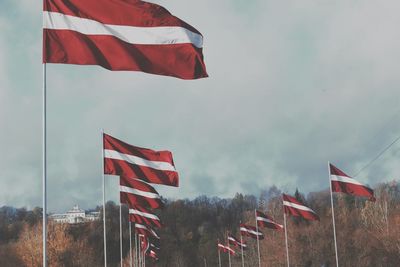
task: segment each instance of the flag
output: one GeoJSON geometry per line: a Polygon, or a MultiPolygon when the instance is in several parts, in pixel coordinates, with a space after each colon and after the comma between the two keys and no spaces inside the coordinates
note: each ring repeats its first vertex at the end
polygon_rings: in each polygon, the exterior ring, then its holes
{"type": "Polygon", "coordinates": [[[311,209],[307,207],[302,203],[295,198],[291,196],[284,194],[283,195],[283,200],[284,212],[287,214],[294,216],[298,216],[308,220],[319,220],[319,218],[317,214],[311,209]]]}
{"type": "Polygon", "coordinates": [[[356,196],[361,196],[368,197],[372,200],[375,201],[374,195],[374,191],[370,188],[362,184],[356,180],[352,178],[336,167],[330,163],[330,175],[332,188],[332,192],[340,192],[356,196]]]}
{"type": "Polygon", "coordinates": [[[225,253],[228,253],[235,256],[236,254],[236,253],[233,249],[228,246],[226,246],[220,243],[218,243],[218,250],[225,253]]]}
{"type": "Polygon", "coordinates": [[[150,246],[149,239],[145,235],[141,235],[140,233],[139,237],[141,246],[141,251],[146,253],[149,250],[150,246]]]}
{"type": "Polygon", "coordinates": [[[273,221],[273,219],[269,216],[259,211],[256,211],[256,215],[257,223],[259,227],[265,227],[277,230],[279,230],[283,229],[283,225],[277,223],[273,221]]]}
{"type": "Polygon", "coordinates": [[[247,249],[247,245],[244,241],[243,243],[239,240],[236,238],[232,236],[228,235],[228,242],[229,244],[239,248],[247,249]]]}
{"type": "Polygon", "coordinates": [[[256,227],[250,226],[244,224],[240,224],[240,229],[241,235],[250,237],[256,239],[257,239],[257,236],[259,240],[265,239],[264,238],[263,232],[257,231],[256,227]]]}
{"type": "Polygon", "coordinates": [[[156,252],[154,250],[150,249],[147,253],[146,255],[152,258],[157,261],[159,260],[158,256],[156,252]]]}
{"type": "Polygon", "coordinates": [[[121,203],[126,204],[129,206],[137,205],[138,206],[149,207],[155,209],[164,207],[161,200],[161,196],[158,193],[152,186],[145,182],[137,179],[133,179],[122,177],[120,177],[120,197],[121,203]]]}
{"type": "Polygon", "coordinates": [[[160,220],[158,216],[154,214],[150,211],[142,207],[134,205],[129,207],[129,216],[130,221],[152,227],[156,227],[160,228],[162,225],[160,220]]]}
{"type": "Polygon", "coordinates": [[[128,178],[134,178],[142,180],[149,183],[173,186],[178,186],[179,182],[179,177],[174,165],[171,151],[156,151],[144,148],[133,146],[123,142],[105,133],[103,137],[104,147],[104,173],[106,174],[122,176],[128,178]]]}
{"type": "Polygon", "coordinates": [[[43,15],[43,63],[56,63],[86,65],[98,65],[110,70],[118,70],[137,71],[186,79],[194,79],[208,77],[202,53],[203,47],[203,35],[193,27],[171,14],[164,8],[156,4],[135,0],[45,0],[43,15]]]}
{"type": "Polygon", "coordinates": [[[135,223],[135,229],[136,233],[141,234],[147,237],[152,237],[157,239],[161,239],[160,238],[156,232],[154,230],[147,226],[142,224],[135,223]]]}

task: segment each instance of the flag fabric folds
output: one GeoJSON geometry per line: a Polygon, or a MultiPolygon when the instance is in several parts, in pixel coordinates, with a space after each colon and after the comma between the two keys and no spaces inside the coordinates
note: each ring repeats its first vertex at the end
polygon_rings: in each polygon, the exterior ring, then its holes
{"type": "Polygon", "coordinates": [[[194,79],[208,77],[202,53],[203,47],[203,35],[193,27],[171,14],[164,8],[155,4],[137,0],[45,0],[43,14],[44,35],[43,46],[43,63],[56,63],[86,65],[98,65],[110,70],[116,70],[139,71],[154,74],[177,77],[183,79],[194,79]]]}
{"type": "Polygon", "coordinates": [[[234,237],[230,235],[228,235],[228,242],[229,244],[239,248],[247,249],[247,245],[244,241],[243,244],[241,241],[234,237]]]}
{"type": "Polygon", "coordinates": [[[330,171],[330,175],[332,188],[332,192],[339,192],[348,194],[356,196],[361,196],[368,197],[372,200],[375,200],[374,195],[374,191],[370,188],[355,180],[333,165],[329,163],[330,171]]]}
{"type": "Polygon", "coordinates": [[[135,224],[135,229],[136,233],[143,235],[147,237],[151,237],[153,238],[160,239],[160,238],[156,232],[150,227],[147,226],[142,224],[136,223],[135,224]]]}
{"type": "Polygon", "coordinates": [[[159,217],[152,212],[142,207],[134,205],[129,207],[129,216],[130,221],[152,227],[156,227],[160,228],[162,225],[160,220],[159,217]]]}
{"type": "Polygon", "coordinates": [[[146,255],[149,257],[150,257],[157,261],[159,260],[157,252],[152,249],[150,249],[147,253],[146,255]]]}
{"type": "Polygon", "coordinates": [[[220,243],[218,243],[218,250],[225,253],[229,253],[231,255],[235,256],[236,254],[236,253],[233,249],[228,246],[226,246],[220,243]]]}
{"type": "Polygon", "coordinates": [[[147,183],[137,179],[131,179],[123,177],[120,177],[120,195],[121,203],[126,204],[129,206],[137,205],[145,207],[149,207],[155,209],[164,207],[161,200],[161,196],[158,193],[152,186],[147,183]]]}
{"type": "Polygon", "coordinates": [[[301,217],[308,220],[319,220],[319,218],[317,214],[311,209],[306,206],[295,198],[291,196],[284,194],[283,195],[283,200],[284,212],[289,215],[300,217],[301,217]]]}
{"type": "Polygon", "coordinates": [[[278,230],[282,230],[283,229],[283,225],[277,223],[269,216],[259,211],[256,211],[256,215],[257,225],[260,227],[266,227],[272,229],[278,230]]]}
{"type": "Polygon", "coordinates": [[[122,176],[128,178],[136,178],[151,183],[173,186],[177,187],[179,184],[179,177],[174,165],[171,151],[155,151],[150,149],[142,148],[130,145],[109,135],[104,134],[103,140],[104,144],[104,173],[106,174],[122,176]]]}
{"type": "Polygon", "coordinates": [[[251,226],[243,224],[240,224],[240,231],[243,236],[251,237],[252,238],[257,239],[257,236],[259,240],[260,240],[264,239],[264,235],[262,232],[258,231],[257,231],[256,227],[251,226]]]}

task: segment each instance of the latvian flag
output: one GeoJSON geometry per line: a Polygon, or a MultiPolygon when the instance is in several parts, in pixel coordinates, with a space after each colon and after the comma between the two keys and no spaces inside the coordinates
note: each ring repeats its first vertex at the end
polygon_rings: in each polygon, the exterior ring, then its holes
{"type": "Polygon", "coordinates": [[[266,227],[272,229],[278,230],[282,230],[284,226],[273,221],[273,219],[269,216],[259,211],[256,211],[256,215],[257,223],[259,227],[266,227]]]}
{"type": "Polygon", "coordinates": [[[158,193],[152,186],[145,182],[137,179],[132,179],[124,177],[120,177],[120,195],[121,203],[126,204],[130,206],[136,205],[144,207],[149,207],[155,209],[162,208],[163,204],[161,200],[161,196],[158,193]]]}
{"type": "Polygon", "coordinates": [[[370,200],[375,201],[374,192],[372,189],[362,184],[356,180],[352,178],[336,167],[330,163],[330,175],[332,188],[332,192],[340,192],[356,196],[360,196],[369,197],[370,200]]]}
{"type": "Polygon", "coordinates": [[[232,236],[228,235],[228,242],[229,244],[239,248],[247,249],[247,244],[245,242],[241,243],[238,239],[232,236]]]}
{"type": "Polygon", "coordinates": [[[157,254],[154,250],[150,249],[147,253],[146,255],[149,257],[153,258],[154,260],[158,261],[158,259],[159,259],[157,254]]]}
{"type": "Polygon", "coordinates": [[[99,65],[110,70],[129,70],[176,77],[183,79],[194,79],[207,77],[202,51],[203,45],[203,35],[193,27],[171,14],[164,8],[158,5],[138,0],[45,0],[43,15],[44,32],[43,49],[43,63],[56,63],[86,65],[99,65]]]}
{"type": "Polygon", "coordinates": [[[230,252],[229,253],[229,254],[235,256],[236,254],[236,253],[233,249],[228,246],[226,246],[222,244],[218,243],[218,247],[219,251],[226,253],[230,252]]]}
{"type": "Polygon", "coordinates": [[[260,240],[264,239],[264,236],[262,232],[258,231],[257,231],[256,227],[250,226],[244,224],[240,224],[240,231],[243,236],[253,237],[251,238],[257,239],[257,236],[260,240]]]}
{"type": "Polygon", "coordinates": [[[156,239],[160,239],[160,238],[156,232],[154,230],[147,226],[142,224],[135,223],[135,229],[136,233],[143,235],[147,237],[156,238],[156,239]]]}
{"type": "Polygon", "coordinates": [[[289,215],[301,217],[308,220],[319,220],[319,218],[317,214],[311,209],[307,207],[302,203],[295,198],[291,196],[284,194],[283,195],[283,200],[284,212],[289,215]]]}
{"type": "Polygon", "coordinates": [[[179,181],[179,177],[174,165],[171,151],[156,151],[144,148],[136,147],[123,142],[105,133],[103,138],[104,146],[104,173],[111,175],[118,175],[123,177],[140,179],[150,183],[174,186],[178,187],[179,181]]]}
{"type": "Polygon", "coordinates": [[[144,208],[139,206],[133,205],[134,206],[129,206],[129,218],[131,222],[133,222],[152,227],[159,227],[159,229],[162,225],[160,220],[158,216],[154,214],[150,211],[144,208]]]}

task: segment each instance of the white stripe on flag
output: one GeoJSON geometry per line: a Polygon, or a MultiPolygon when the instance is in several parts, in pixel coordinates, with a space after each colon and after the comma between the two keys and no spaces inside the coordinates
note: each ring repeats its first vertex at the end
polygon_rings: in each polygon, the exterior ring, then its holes
{"type": "Polygon", "coordinates": [[[131,164],[147,167],[159,170],[166,171],[176,171],[174,166],[168,162],[154,161],[147,160],[136,156],[131,155],[118,152],[119,151],[104,149],[105,158],[120,160],[121,160],[125,161],[131,164]]]}
{"type": "Polygon", "coordinates": [[[151,219],[160,221],[159,220],[158,216],[156,216],[156,215],[144,212],[134,209],[129,209],[129,214],[134,214],[145,217],[151,219]]]}
{"type": "Polygon", "coordinates": [[[286,206],[293,207],[291,208],[299,209],[301,210],[310,212],[315,213],[313,210],[305,206],[294,203],[287,201],[283,201],[283,204],[286,206]]]}
{"type": "Polygon", "coordinates": [[[200,49],[203,45],[203,37],[199,34],[191,31],[183,27],[175,26],[149,27],[141,27],[104,24],[94,20],[67,15],[55,12],[43,11],[43,24],[45,29],[62,30],[70,30],[89,35],[106,35],[113,36],[131,44],[156,45],[163,45],[178,44],[191,43],[200,49]]]}
{"type": "Polygon", "coordinates": [[[143,229],[149,232],[158,239],[160,239],[160,238],[157,234],[156,232],[149,228],[144,225],[136,223],[135,226],[135,228],[143,229]]]}
{"type": "Polygon", "coordinates": [[[284,227],[283,226],[273,221],[263,217],[257,217],[257,221],[264,221],[262,222],[270,223],[276,225],[280,227],[284,227]]]}
{"type": "Polygon", "coordinates": [[[125,186],[120,186],[120,192],[123,192],[132,194],[142,196],[147,198],[156,199],[160,199],[160,195],[159,195],[155,193],[143,191],[136,189],[125,186]]]}
{"type": "Polygon", "coordinates": [[[349,177],[335,175],[331,175],[331,180],[333,181],[337,181],[341,182],[350,183],[352,184],[364,186],[364,185],[354,179],[353,179],[349,177]]]}
{"type": "Polygon", "coordinates": [[[240,230],[243,231],[256,235],[260,235],[261,237],[262,233],[261,232],[257,232],[253,230],[243,227],[241,227],[240,230]]]}

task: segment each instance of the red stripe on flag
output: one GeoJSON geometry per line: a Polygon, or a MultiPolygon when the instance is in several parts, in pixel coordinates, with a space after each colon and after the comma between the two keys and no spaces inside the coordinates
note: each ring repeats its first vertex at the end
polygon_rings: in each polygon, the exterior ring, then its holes
{"type": "Polygon", "coordinates": [[[259,211],[256,211],[257,219],[257,223],[259,227],[266,227],[272,229],[278,230],[282,230],[283,228],[283,226],[273,221],[272,217],[268,216],[268,215],[263,213],[259,211]]]}
{"type": "Polygon", "coordinates": [[[240,224],[240,231],[243,236],[251,237],[252,238],[257,239],[257,235],[259,240],[265,239],[264,238],[264,234],[260,231],[257,232],[257,231],[256,227],[251,226],[243,224],[240,224]]]}
{"type": "Polygon", "coordinates": [[[158,216],[153,213],[153,212],[142,207],[136,206],[131,206],[133,207],[129,207],[129,221],[133,222],[150,227],[158,227],[158,228],[162,227],[161,221],[159,220],[158,216]],[[146,216],[147,213],[150,216],[146,216]],[[140,213],[144,213],[144,215],[142,214],[140,213]],[[131,211],[133,210],[134,212],[131,211]]]}
{"type": "Polygon", "coordinates": [[[126,204],[129,206],[138,205],[138,206],[149,207],[155,209],[164,207],[161,200],[161,196],[158,193],[153,187],[146,183],[136,179],[131,179],[123,177],[120,177],[120,185],[137,191],[143,192],[143,194],[136,193],[120,192],[120,197],[121,203],[126,204]],[[146,193],[150,193],[150,195],[154,195],[154,197],[145,197],[146,193]],[[155,198],[156,195],[159,198],[155,198]]]}

